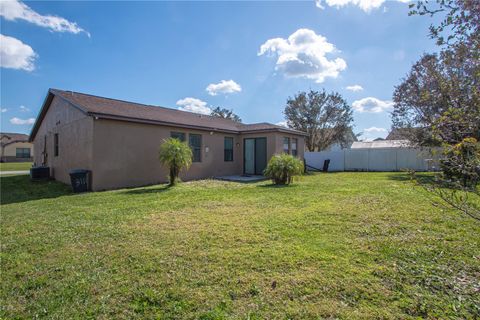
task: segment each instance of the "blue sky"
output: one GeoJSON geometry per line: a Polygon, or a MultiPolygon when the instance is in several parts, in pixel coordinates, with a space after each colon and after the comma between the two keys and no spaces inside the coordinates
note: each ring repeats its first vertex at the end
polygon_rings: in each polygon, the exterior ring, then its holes
{"type": "Polygon", "coordinates": [[[391,99],[394,88],[422,53],[437,51],[434,42],[428,38],[429,17],[408,17],[408,4],[397,0],[327,0],[320,3],[312,1],[278,2],[13,2],[1,4],[1,126],[1,131],[29,133],[49,87],[76,91],[143,103],[203,112],[217,106],[233,109],[247,123],[268,121],[276,124],[284,120],[282,112],[287,98],[302,90],[335,90],[342,94],[354,108],[354,132],[364,132],[364,138],[384,137],[390,128],[391,99]]]}

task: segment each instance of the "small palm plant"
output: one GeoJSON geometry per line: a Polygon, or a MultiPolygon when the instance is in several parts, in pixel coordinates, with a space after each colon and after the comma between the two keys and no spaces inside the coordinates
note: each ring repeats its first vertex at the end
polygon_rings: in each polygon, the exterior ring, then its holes
{"type": "Polygon", "coordinates": [[[183,169],[188,169],[192,162],[192,152],[189,146],[185,143],[175,138],[169,138],[164,141],[160,147],[159,154],[159,159],[162,164],[169,167],[169,182],[170,186],[175,185],[178,180],[179,173],[183,169]]]}
{"type": "Polygon", "coordinates": [[[302,174],[304,170],[304,166],[301,160],[291,155],[285,154],[277,154],[272,157],[269,162],[264,172],[264,175],[272,180],[274,184],[281,185],[289,184],[293,181],[293,177],[302,174]]]}

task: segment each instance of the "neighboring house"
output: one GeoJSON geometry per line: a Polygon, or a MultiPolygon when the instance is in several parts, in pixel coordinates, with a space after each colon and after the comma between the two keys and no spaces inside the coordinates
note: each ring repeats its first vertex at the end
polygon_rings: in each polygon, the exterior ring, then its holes
{"type": "Polygon", "coordinates": [[[29,136],[25,134],[15,133],[0,133],[0,145],[1,151],[0,162],[31,162],[33,159],[33,144],[29,140],[29,136]]]}
{"type": "Polygon", "coordinates": [[[55,179],[70,184],[69,171],[75,169],[87,169],[92,172],[91,179],[92,190],[101,190],[153,184],[167,181],[168,169],[160,164],[158,158],[159,147],[164,140],[170,137],[175,137],[188,143],[193,150],[193,163],[188,171],[183,171],[180,177],[184,180],[200,179],[219,176],[247,174],[261,174],[271,156],[277,153],[287,152],[302,158],[304,154],[304,133],[268,123],[244,124],[225,119],[166,108],[146,105],[74,92],[50,89],[31,132],[30,139],[35,145],[34,161],[36,165],[48,165],[51,169],[51,174],[55,179]]]}

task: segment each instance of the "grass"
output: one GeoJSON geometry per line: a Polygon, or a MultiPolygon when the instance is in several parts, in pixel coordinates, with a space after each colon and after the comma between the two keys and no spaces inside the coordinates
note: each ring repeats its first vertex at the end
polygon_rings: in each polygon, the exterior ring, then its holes
{"type": "Polygon", "coordinates": [[[142,188],[83,194],[71,194],[69,187],[53,182],[32,183],[24,176],[2,177],[1,234],[1,318],[96,319],[332,319],[476,319],[480,313],[480,224],[455,212],[432,206],[427,193],[421,188],[413,187],[402,173],[337,173],[309,175],[289,187],[273,187],[267,182],[248,184],[214,181],[200,181],[181,184],[173,188],[160,185],[142,188]]]}
{"type": "Polygon", "coordinates": [[[11,162],[9,163],[0,163],[0,171],[20,171],[29,170],[32,166],[32,162],[11,162]]]}

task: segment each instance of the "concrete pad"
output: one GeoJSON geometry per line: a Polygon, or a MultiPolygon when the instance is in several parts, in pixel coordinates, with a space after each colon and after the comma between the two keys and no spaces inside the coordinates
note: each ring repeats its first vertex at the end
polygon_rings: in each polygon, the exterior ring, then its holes
{"type": "Polygon", "coordinates": [[[255,182],[262,181],[267,179],[269,179],[264,176],[260,175],[233,175],[229,176],[225,176],[215,177],[215,179],[226,181],[238,182],[242,182],[246,183],[251,182],[255,182]]]}

